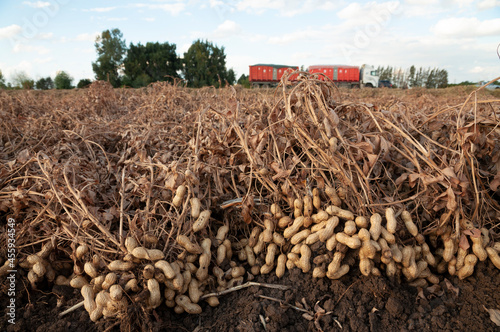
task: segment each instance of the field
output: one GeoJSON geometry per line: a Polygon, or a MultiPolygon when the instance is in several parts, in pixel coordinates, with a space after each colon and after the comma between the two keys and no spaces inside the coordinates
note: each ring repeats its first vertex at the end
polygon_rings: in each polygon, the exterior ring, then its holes
{"type": "Polygon", "coordinates": [[[500,93],[468,88],[394,90],[390,89],[339,90],[330,83],[303,76],[297,85],[268,90],[246,90],[238,87],[191,89],[159,82],[143,89],[114,89],[104,82],[95,82],[88,89],[68,91],[0,91],[0,270],[2,294],[10,294],[8,248],[17,253],[14,295],[1,296],[0,330],[17,331],[395,331],[399,330],[496,331],[500,323],[500,294],[497,287],[500,274],[500,93]],[[15,325],[9,323],[9,301],[15,301],[15,325]],[[85,300],[84,304],[59,317],[61,312],[85,300]]]}

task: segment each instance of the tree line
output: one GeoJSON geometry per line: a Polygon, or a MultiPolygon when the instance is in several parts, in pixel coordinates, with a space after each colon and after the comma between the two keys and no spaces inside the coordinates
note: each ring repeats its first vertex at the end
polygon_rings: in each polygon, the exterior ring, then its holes
{"type": "MultiPolygon", "coordinates": [[[[176,54],[176,44],[153,42],[141,43],[126,45],[122,32],[118,29],[104,30],[95,40],[97,59],[91,64],[96,80],[105,80],[111,83],[113,87],[143,87],[153,82],[164,81],[172,82],[179,79],[185,80],[186,84],[191,87],[213,86],[218,87],[227,84],[232,85],[236,83],[235,70],[226,68],[226,56],[224,47],[219,47],[210,41],[197,39],[181,57],[176,54]]],[[[23,71],[15,72],[12,78],[12,83],[5,83],[5,78],[0,70],[0,88],[6,89],[10,88],[35,89],[43,90],[52,89],[68,89],[75,88],[72,84],[74,79],[66,71],[59,71],[53,81],[51,77],[41,78],[35,82],[23,71]]],[[[91,79],[82,79],[77,84],[76,88],[82,88],[91,84],[91,79]]]]}
{"type": "MultiPolygon", "coordinates": [[[[36,89],[40,90],[59,89],[71,89],[75,87],[72,83],[74,79],[69,74],[64,71],[59,71],[53,80],[50,76],[41,78],[35,81],[31,78],[23,71],[18,71],[14,73],[11,79],[12,83],[10,82],[6,83],[5,78],[1,70],[0,71],[0,89],[36,89]]],[[[89,79],[81,79],[76,87],[81,88],[90,85],[92,81],[89,79]]]]}
{"type": "Polygon", "coordinates": [[[182,58],[176,54],[176,44],[153,42],[148,42],[144,45],[140,43],[136,44],[131,43],[127,48],[123,35],[119,29],[104,30],[97,38],[95,43],[98,59],[91,64],[97,80],[108,80],[114,87],[127,86],[136,88],[146,86],[152,82],[163,81],[173,81],[177,79],[184,79],[189,87],[213,86],[218,87],[225,84],[234,84],[236,80],[234,70],[226,68],[226,56],[224,47],[220,47],[206,40],[196,40],[184,54],[182,58]]]}
{"type": "Polygon", "coordinates": [[[417,69],[413,64],[410,68],[406,69],[389,66],[385,67],[379,66],[377,70],[379,74],[380,80],[389,80],[397,87],[403,88],[414,87],[437,88],[444,88],[448,86],[448,73],[446,70],[437,68],[425,68],[421,67],[417,69]]]}

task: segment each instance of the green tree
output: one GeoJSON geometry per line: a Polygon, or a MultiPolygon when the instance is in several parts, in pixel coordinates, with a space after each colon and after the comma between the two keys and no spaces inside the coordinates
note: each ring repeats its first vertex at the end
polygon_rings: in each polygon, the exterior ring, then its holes
{"type": "Polygon", "coordinates": [[[127,51],[127,55],[123,62],[125,75],[123,79],[124,84],[134,87],[140,87],[145,86],[152,82],[161,81],[171,81],[175,78],[179,77],[178,72],[182,67],[182,62],[176,53],[176,45],[165,42],[161,44],[157,42],[155,43],[149,42],[144,45],[139,44],[135,45],[131,43],[127,51]]]}
{"type": "Polygon", "coordinates": [[[24,71],[18,71],[13,74],[12,81],[15,87],[22,89],[33,89],[35,85],[35,84],[34,80],[29,77],[24,71]]]}
{"type": "Polygon", "coordinates": [[[82,79],[78,82],[77,87],[78,88],[84,88],[90,85],[93,82],[89,79],[82,79]]]}
{"type": "Polygon", "coordinates": [[[54,87],[54,83],[51,77],[47,77],[45,78],[40,78],[35,84],[36,89],[43,90],[53,89],[54,87]]]}
{"type": "Polygon", "coordinates": [[[0,89],[4,89],[8,87],[6,85],[5,82],[5,77],[4,77],[2,72],[0,69],[0,89]]]}
{"type": "Polygon", "coordinates": [[[448,86],[448,75],[447,71],[443,69],[444,70],[440,70],[437,72],[437,76],[436,83],[438,88],[444,88],[448,86]]]}
{"type": "Polygon", "coordinates": [[[241,85],[246,88],[250,88],[250,84],[248,75],[242,74],[238,80],[237,83],[241,85]]]}
{"type": "Polygon", "coordinates": [[[225,81],[228,79],[228,72],[226,68],[226,56],[224,52],[224,47],[218,47],[211,42],[199,40],[196,40],[190,47],[186,53],[184,53],[184,67],[183,74],[188,83],[188,86],[195,87],[200,87],[210,85],[218,87],[225,81]]]}
{"type": "Polygon", "coordinates": [[[61,72],[58,72],[54,80],[55,88],[58,89],[71,89],[74,87],[72,86],[73,78],[69,74],[64,71],[59,71],[61,72]]]}
{"type": "Polygon", "coordinates": [[[122,64],[123,57],[126,51],[126,47],[125,40],[122,39],[123,35],[119,29],[110,30],[106,30],[102,32],[100,36],[97,37],[95,43],[96,51],[98,56],[96,62],[92,63],[93,70],[96,76],[95,76],[97,80],[107,80],[115,87],[119,87],[121,84],[121,79],[119,69],[122,64]]]}
{"type": "Polygon", "coordinates": [[[230,85],[234,85],[236,81],[236,75],[233,69],[231,68],[227,71],[227,75],[226,79],[229,84],[230,85]]]}
{"type": "Polygon", "coordinates": [[[412,65],[409,70],[408,81],[410,87],[412,87],[416,86],[416,69],[414,65],[412,65]]]}

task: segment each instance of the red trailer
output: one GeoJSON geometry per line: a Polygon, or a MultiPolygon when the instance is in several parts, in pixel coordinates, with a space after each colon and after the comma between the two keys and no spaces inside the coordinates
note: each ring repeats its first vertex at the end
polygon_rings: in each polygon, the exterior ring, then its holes
{"type": "MultiPolygon", "coordinates": [[[[273,86],[277,85],[280,81],[284,73],[289,70],[292,71],[298,70],[300,68],[297,66],[277,65],[273,64],[258,64],[249,66],[249,80],[253,86],[273,86]]],[[[290,80],[296,80],[297,75],[290,76],[290,80]]]]}
{"type": "MultiPolygon", "coordinates": [[[[343,65],[315,65],[309,67],[309,73],[322,73],[330,79],[335,82],[344,85],[354,87],[360,87],[360,71],[359,67],[355,66],[343,65]]],[[[321,76],[318,78],[323,79],[323,77],[321,76]]]]}

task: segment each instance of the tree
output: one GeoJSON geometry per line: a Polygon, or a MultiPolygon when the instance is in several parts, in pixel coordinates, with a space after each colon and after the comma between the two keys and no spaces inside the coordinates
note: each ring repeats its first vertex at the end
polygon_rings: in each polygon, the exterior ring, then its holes
{"type": "Polygon", "coordinates": [[[64,71],[59,71],[56,76],[54,80],[55,88],[58,89],[71,89],[73,88],[72,84],[73,80],[73,77],[72,77],[64,71]]]}
{"type": "Polygon", "coordinates": [[[241,85],[246,88],[249,88],[250,86],[249,78],[248,75],[242,74],[238,80],[237,83],[241,85]]]}
{"type": "Polygon", "coordinates": [[[436,81],[437,85],[437,88],[444,88],[448,86],[448,75],[447,71],[443,69],[444,70],[439,70],[437,73],[437,77],[436,81]]]}
{"type": "Polygon", "coordinates": [[[4,89],[8,87],[6,85],[5,82],[5,77],[4,77],[2,72],[0,69],[0,89],[4,89]]]}
{"type": "Polygon", "coordinates": [[[234,85],[234,84],[236,81],[236,75],[233,69],[231,68],[227,71],[227,75],[226,79],[229,84],[230,85],[234,85]]]}
{"type": "Polygon", "coordinates": [[[96,79],[109,81],[114,87],[119,87],[121,84],[121,79],[119,71],[122,64],[123,57],[126,51],[125,40],[122,40],[123,35],[119,29],[110,30],[103,31],[101,35],[96,38],[95,45],[98,57],[96,61],[92,63],[93,70],[96,75],[96,79]]]}
{"type": "Polygon", "coordinates": [[[123,61],[124,67],[124,75],[123,84],[135,87],[140,87],[145,86],[152,82],[161,81],[171,81],[175,78],[179,77],[178,72],[182,67],[182,62],[176,53],[176,45],[165,42],[161,44],[157,42],[155,43],[149,42],[144,45],[139,44],[135,45],[131,43],[127,51],[127,55],[123,61]]]}
{"type": "Polygon", "coordinates": [[[93,82],[89,79],[82,79],[78,82],[77,87],[78,88],[84,88],[90,85],[93,82]]]}
{"type": "Polygon", "coordinates": [[[416,86],[416,79],[415,75],[416,73],[416,69],[414,65],[412,65],[409,70],[408,81],[410,87],[412,87],[416,86]]]}
{"type": "Polygon", "coordinates": [[[51,77],[47,77],[45,78],[40,78],[35,84],[36,89],[43,90],[53,89],[54,87],[54,83],[51,77]]]}
{"type": "Polygon", "coordinates": [[[23,89],[33,89],[35,84],[34,80],[33,80],[23,71],[18,71],[13,74],[12,81],[13,82],[15,87],[23,89]]]}
{"type": "Polygon", "coordinates": [[[218,87],[226,80],[228,79],[228,72],[226,68],[226,56],[224,52],[224,47],[219,48],[211,42],[199,40],[196,40],[190,47],[186,53],[184,53],[184,67],[183,74],[188,83],[188,86],[195,87],[200,87],[210,85],[218,87]]]}

